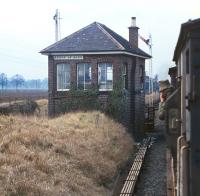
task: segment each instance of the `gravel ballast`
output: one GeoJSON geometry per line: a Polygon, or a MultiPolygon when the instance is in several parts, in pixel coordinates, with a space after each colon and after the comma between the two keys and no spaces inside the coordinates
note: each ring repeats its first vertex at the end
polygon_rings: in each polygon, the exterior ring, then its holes
{"type": "Polygon", "coordinates": [[[162,121],[159,121],[156,117],[155,126],[155,132],[151,134],[150,135],[156,138],[155,141],[152,146],[148,149],[146,157],[142,168],[143,168],[139,178],[136,191],[135,196],[165,196],[167,195],[166,190],[166,177],[167,173],[166,168],[166,143],[165,139],[163,135],[164,129],[164,125],[162,121]]]}

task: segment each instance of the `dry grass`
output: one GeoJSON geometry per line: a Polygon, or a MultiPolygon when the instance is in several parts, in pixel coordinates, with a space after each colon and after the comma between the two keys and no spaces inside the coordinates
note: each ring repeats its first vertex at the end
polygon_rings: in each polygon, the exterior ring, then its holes
{"type": "Polygon", "coordinates": [[[0,116],[0,195],[18,195],[22,196],[27,195],[55,196],[60,195],[69,195],[73,196],[78,195],[96,196],[101,195],[110,195],[112,188],[112,182],[115,175],[122,163],[126,160],[133,148],[133,142],[131,138],[126,132],[124,128],[101,113],[96,112],[85,113],[81,112],[70,113],[57,118],[48,120],[47,118],[34,116],[30,117],[18,116],[0,116]]]}
{"type": "Polygon", "coordinates": [[[37,110],[36,115],[41,116],[47,116],[48,110],[47,106],[48,104],[48,99],[38,99],[40,100],[36,100],[36,102],[38,105],[40,109],[40,110],[39,114],[37,110]]]}

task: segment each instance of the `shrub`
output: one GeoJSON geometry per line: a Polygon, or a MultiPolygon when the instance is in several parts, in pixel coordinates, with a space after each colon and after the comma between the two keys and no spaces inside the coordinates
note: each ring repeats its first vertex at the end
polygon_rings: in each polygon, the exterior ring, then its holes
{"type": "Polygon", "coordinates": [[[126,118],[127,108],[128,91],[125,89],[123,89],[122,83],[121,79],[116,85],[114,89],[109,93],[107,106],[106,111],[107,114],[112,117],[116,120],[120,122],[124,122],[126,118]]]}
{"type": "Polygon", "coordinates": [[[93,86],[89,89],[85,90],[80,90],[75,88],[75,87],[71,89],[66,97],[58,101],[57,107],[58,111],[62,113],[74,111],[79,110],[87,111],[90,110],[99,110],[100,108],[100,104],[98,100],[98,96],[99,92],[97,87],[93,86]]]}
{"type": "Polygon", "coordinates": [[[35,101],[31,100],[26,100],[24,101],[20,101],[8,104],[5,104],[0,107],[0,113],[6,115],[10,114],[11,113],[19,113],[27,115],[32,114],[37,110],[40,111],[40,109],[38,105],[35,101]]]}
{"type": "Polygon", "coordinates": [[[36,109],[40,110],[38,105],[35,101],[31,100],[24,100],[26,101],[18,105],[19,107],[19,112],[22,114],[33,114],[36,110],[36,109]]]}

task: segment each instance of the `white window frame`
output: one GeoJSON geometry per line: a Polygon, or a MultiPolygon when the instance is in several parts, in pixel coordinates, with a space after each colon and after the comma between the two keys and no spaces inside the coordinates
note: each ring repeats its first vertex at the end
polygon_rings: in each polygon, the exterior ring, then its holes
{"type": "Polygon", "coordinates": [[[78,81],[79,83],[78,76],[79,78],[78,71],[78,65],[83,65],[84,66],[84,89],[79,89],[82,90],[87,90],[87,88],[85,86],[86,85],[85,82],[85,65],[90,65],[91,69],[91,85],[92,83],[92,67],[91,63],[77,63],[76,67],[77,65],[77,90],[78,88],[78,81]]]}
{"type": "MultiPolygon", "coordinates": [[[[107,65],[111,65],[112,67],[112,88],[110,89],[105,88],[107,89],[101,89],[100,86],[99,87],[99,91],[112,91],[113,89],[113,64],[111,63],[98,63],[98,85],[101,85],[100,84],[100,67],[99,69],[100,65],[104,64],[106,67],[106,79],[105,83],[107,80],[107,65]]],[[[105,84],[106,86],[106,83],[105,84]]]]}
{"type": "MultiPolygon", "coordinates": [[[[62,70],[63,70],[62,74],[64,74],[64,67],[65,65],[70,67],[70,72],[71,72],[71,68],[70,64],[66,63],[60,63],[56,64],[57,78],[56,82],[57,80],[57,91],[68,91],[71,89],[69,88],[63,88],[63,89],[58,87],[58,83],[59,75],[57,74],[59,74],[58,70],[58,66],[62,66],[62,70]]],[[[71,83],[70,85],[71,81],[71,73],[70,74],[70,82],[68,83],[70,87],[71,83]]]]}

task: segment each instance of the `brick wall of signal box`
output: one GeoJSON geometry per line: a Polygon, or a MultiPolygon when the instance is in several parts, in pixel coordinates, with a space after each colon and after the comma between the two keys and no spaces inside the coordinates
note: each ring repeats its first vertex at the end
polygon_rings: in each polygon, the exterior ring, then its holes
{"type": "MultiPolygon", "coordinates": [[[[56,110],[56,105],[59,99],[61,99],[61,93],[57,89],[57,73],[56,65],[59,63],[67,63],[71,65],[71,86],[77,84],[77,63],[90,63],[92,66],[92,83],[98,86],[98,63],[112,63],[113,67],[113,85],[115,86],[121,75],[121,67],[123,64],[127,64],[128,83],[127,88],[129,96],[128,101],[127,99],[128,109],[127,114],[125,114],[127,117],[126,123],[127,127],[135,132],[136,135],[140,135],[143,129],[144,121],[144,108],[145,104],[144,99],[144,93],[141,89],[141,82],[144,81],[141,77],[144,77],[145,70],[144,68],[145,60],[142,58],[125,55],[83,55],[83,60],[54,60],[53,56],[49,56],[48,61],[48,82],[49,94],[48,113],[50,117],[54,116],[60,112],[56,110]]],[[[100,92],[99,98],[101,103],[104,105],[106,105],[107,96],[108,92],[100,92]]],[[[65,95],[67,96],[68,91],[64,91],[65,95]]],[[[63,97],[63,91],[62,94],[63,97]]]]}

